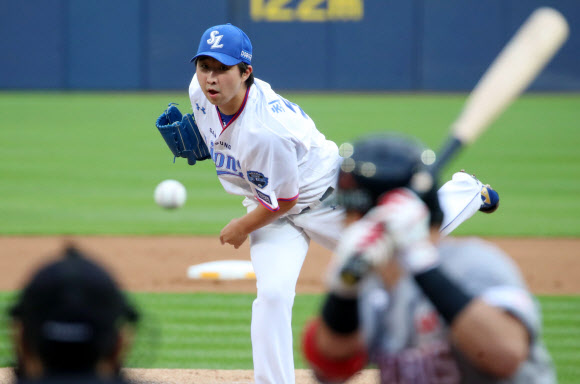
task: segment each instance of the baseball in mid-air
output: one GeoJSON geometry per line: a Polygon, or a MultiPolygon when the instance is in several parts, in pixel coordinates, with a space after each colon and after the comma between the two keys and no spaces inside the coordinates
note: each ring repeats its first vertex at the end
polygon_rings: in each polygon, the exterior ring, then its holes
{"type": "Polygon", "coordinates": [[[170,179],[163,181],[157,185],[155,189],[154,196],[155,202],[160,206],[167,209],[174,209],[183,206],[186,200],[187,195],[185,187],[178,181],[170,179]]]}

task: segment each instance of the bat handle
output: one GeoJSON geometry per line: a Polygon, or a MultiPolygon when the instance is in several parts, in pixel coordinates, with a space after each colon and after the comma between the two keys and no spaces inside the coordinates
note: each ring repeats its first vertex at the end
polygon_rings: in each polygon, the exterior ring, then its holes
{"type": "Polygon", "coordinates": [[[442,168],[460,151],[464,144],[455,136],[450,136],[447,140],[444,145],[438,153],[436,160],[430,168],[431,175],[437,176],[442,168]]]}

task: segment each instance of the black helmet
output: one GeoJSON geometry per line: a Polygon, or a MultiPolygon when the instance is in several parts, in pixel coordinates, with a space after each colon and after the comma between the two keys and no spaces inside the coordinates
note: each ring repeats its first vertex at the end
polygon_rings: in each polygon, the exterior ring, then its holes
{"type": "Polygon", "coordinates": [[[37,353],[48,371],[58,372],[80,371],[93,369],[98,360],[112,354],[116,344],[120,326],[125,323],[136,323],[139,317],[137,310],[122,292],[120,287],[110,274],[102,267],[91,260],[73,246],[68,246],[58,259],[47,264],[38,270],[23,289],[16,303],[10,310],[11,318],[21,321],[27,342],[37,353]]]}
{"type": "Polygon", "coordinates": [[[337,202],[348,211],[356,211],[364,214],[377,204],[381,196],[385,193],[396,188],[405,187],[412,189],[423,199],[430,209],[432,223],[441,223],[443,216],[437,199],[437,184],[428,167],[435,160],[435,154],[416,139],[401,135],[391,134],[365,136],[352,144],[348,143],[342,144],[340,148],[341,155],[344,159],[339,174],[337,196],[337,202]]]}

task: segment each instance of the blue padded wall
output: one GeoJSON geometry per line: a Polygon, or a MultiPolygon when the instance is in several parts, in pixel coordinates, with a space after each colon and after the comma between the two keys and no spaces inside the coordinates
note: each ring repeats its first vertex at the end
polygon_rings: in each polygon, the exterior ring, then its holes
{"type": "MultiPolygon", "coordinates": [[[[327,0],[323,1],[295,0],[278,1],[270,0],[30,0],[24,1],[0,0],[0,89],[147,90],[186,90],[195,69],[189,60],[195,54],[201,33],[210,26],[230,22],[244,29],[251,38],[254,48],[253,64],[256,76],[273,84],[276,89],[298,90],[415,91],[469,91],[515,31],[534,9],[547,3],[539,0],[448,0],[443,2],[422,0],[327,0]]],[[[530,89],[559,91],[580,90],[580,33],[575,29],[580,23],[580,0],[552,0],[547,4],[563,12],[571,27],[570,38],[554,59],[532,85],[530,89]]]]}
{"type": "Polygon", "coordinates": [[[147,76],[144,82],[144,89],[182,89],[187,90],[192,76],[195,72],[194,67],[190,60],[195,54],[199,43],[199,39],[205,30],[213,25],[221,24],[227,21],[227,16],[228,9],[226,1],[188,0],[166,0],[162,1],[146,0],[147,12],[145,12],[145,19],[146,30],[144,34],[146,40],[144,44],[147,48],[144,54],[147,76]]]}
{"type": "Polygon", "coordinates": [[[63,53],[66,49],[64,35],[66,31],[67,19],[66,2],[62,0],[31,0],[22,2],[8,1],[2,0],[0,4],[0,51],[2,55],[0,62],[0,87],[5,88],[39,89],[64,87],[66,70],[63,53]]]}

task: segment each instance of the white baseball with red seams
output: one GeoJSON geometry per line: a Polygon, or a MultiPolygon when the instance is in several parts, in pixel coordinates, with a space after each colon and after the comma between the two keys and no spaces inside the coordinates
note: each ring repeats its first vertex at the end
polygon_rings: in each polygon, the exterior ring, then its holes
{"type": "Polygon", "coordinates": [[[157,185],[155,189],[154,196],[155,202],[160,206],[166,209],[173,209],[178,208],[184,205],[186,201],[187,195],[185,187],[180,182],[176,180],[169,179],[163,181],[157,185]]]}

